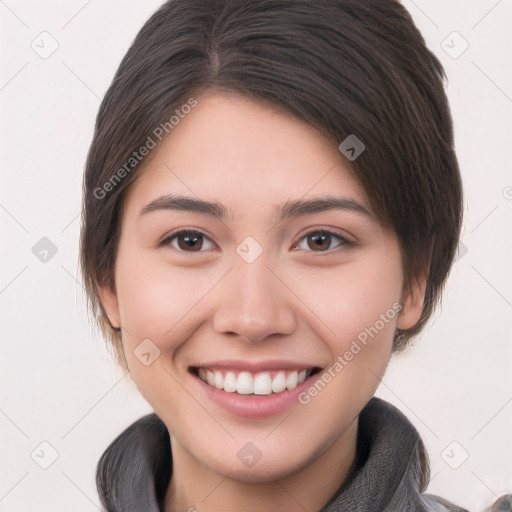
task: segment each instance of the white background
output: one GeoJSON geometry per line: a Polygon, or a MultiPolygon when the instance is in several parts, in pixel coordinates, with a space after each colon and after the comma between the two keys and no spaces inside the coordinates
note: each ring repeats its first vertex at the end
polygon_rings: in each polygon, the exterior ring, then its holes
{"type": "MultiPolygon", "coordinates": [[[[0,510],[4,512],[69,511],[84,512],[100,510],[93,476],[99,456],[118,433],[142,415],[152,411],[129,378],[116,369],[100,338],[88,324],[77,265],[82,172],[97,110],[124,53],[147,17],[160,5],[160,1],[71,0],[66,2],[0,0],[2,64],[0,73],[1,139],[0,223],[2,232],[0,289],[1,327],[0,379],[0,510]],[[39,468],[30,455],[45,440],[60,454],[48,469],[39,468]],[[46,30],[58,43],[57,51],[44,60],[30,46],[46,30]],[[42,237],[49,237],[59,251],[45,264],[31,250],[42,237]]],[[[418,428],[431,458],[432,478],[429,490],[473,511],[481,510],[499,495],[512,490],[512,374],[511,370],[512,256],[511,230],[512,188],[512,70],[510,52],[512,45],[512,0],[481,0],[477,1],[403,0],[429,45],[445,66],[449,81],[447,88],[455,124],[456,145],[465,188],[465,220],[462,241],[468,252],[460,257],[448,282],[443,305],[431,327],[407,353],[394,358],[377,394],[398,406],[418,428]],[[470,45],[456,60],[443,50],[458,52],[464,42],[451,32],[457,31],[470,45]],[[455,466],[467,451],[470,457],[455,470],[441,456],[446,447],[445,459],[455,466]]]]}

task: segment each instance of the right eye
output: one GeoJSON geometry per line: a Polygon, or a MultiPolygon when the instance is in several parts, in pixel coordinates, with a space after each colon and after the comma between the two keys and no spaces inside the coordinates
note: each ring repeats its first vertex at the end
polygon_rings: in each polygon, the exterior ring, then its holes
{"type": "Polygon", "coordinates": [[[213,242],[201,231],[185,229],[172,233],[163,240],[158,246],[170,246],[174,249],[180,252],[190,253],[199,252],[205,252],[200,250],[203,248],[206,240],[212,246],[207,248],[213,248],[214,246],[213,242]]]}

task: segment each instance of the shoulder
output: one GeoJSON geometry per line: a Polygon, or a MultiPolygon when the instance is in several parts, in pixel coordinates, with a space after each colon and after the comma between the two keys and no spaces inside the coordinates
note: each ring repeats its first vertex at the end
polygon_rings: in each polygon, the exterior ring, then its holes
{"type": "Polygon", "coordinates": [[[494,503],[481,512],[512,512],[512,494],[506,494],[497,499],[494,503]]]}
{"type": "MultiPolygon", "coordinates": [[[[386,461],[385,467],[389,468],[395,457],[399,463],[393,466],[393,473],[400,473],[399,486],[393,486],[394,493],[385,510],[396,512],[408,512],[412,510],[424,512],[512,512],[512,494],[504,495],[487,508],[483,510],[470,510],[455,504],[444,498],[426,492],[430,479],[430,469],[429,458],[422,440],[414,426],[402,412],[395,405],[374,396],[360,413],[360,430],[362,434],[360,440],[364,445],[369,446],[372,453],[369,462],[373,459],[382,459],[386,461]]],[[[391,476],[387,482],[390,486],[392,482],[391,476]]],[[[384,475],[384,471],[380,470],[379,474],[384,475]]]]}
{"type": "Polygon", "coordinates": [[[424,494],[423,497],[429,506],[428,510],[434,512],[471,512],[466,509],[456,505],[453,503],[439,496],[430,494],[424,494]]]}
{"type": "MultiPolygon", "coordinates": [[[[499,498],[491,505],[483,510],[477,512],[512,512],[512,494],[506,494],[499,498]]],[[[429,499],[433,499],[440,508],[434,508],[431,510],[446,512],[469,512],[467,509],[459,507],[448,501],[438,496],[429,494],[424,494],[425,498],[429,499]]]]}
{"type": "Polygon", "coordinates": [[[135,421],[119,434],[110,444],[101,456],[96,469],[96,483],[99,496],[105,509],[110,511],[143,510],[150,512],[157,511],[163,500],[170,476],[172,461],[169,436],[166,426],[156,414],[152,413],[144,416],[135,421]]]}

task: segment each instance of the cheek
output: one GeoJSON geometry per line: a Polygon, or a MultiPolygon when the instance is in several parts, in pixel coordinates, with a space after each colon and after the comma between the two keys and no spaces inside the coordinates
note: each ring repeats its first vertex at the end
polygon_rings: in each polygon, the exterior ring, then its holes
{"type": "Polygon", "coordinates": [[[143,397],[155,407],[164,410],[172,402],[177,408],[184,405],[184,397],[170,372],[172,367],[171,360],[180,354],[180,346],[193,334],[193,326],[200,321],[198,317],[202,296],[212,285],[196,271],[148,260],[134,250],[130,255],[118,259],[116,266],[117,293],[121,320],[123,325],[122,343],[125,356],[132,377],[143,397]],[[150,352],[151,363],[147,365],[139,358],[146,351],[150,352]],[[154,345],[159,348],[160,354],[155,350],[154,345]],[[148,338],[153,344],[147,343],[148,338]]]}
{"type": "Polygon", "coordinates": [[[208,317],[204,314],[208,305],[208,294],[222,278],[226,269],[203,269],[174,266],[161,259],[152,259],[134,250],[130,255],[118,260],[116,268],[116,277],[120,314],[124,329],[123,340],[127,360],[134,357],[133,351],[147,337],[157,345],[161,352],[172,358],[178,355],[180,347],[208,317]]]}
{"type": "MultiPolygon", "coordinates": [[[[318,429],[327,427],[334,432],[340,431],[339,417],[354,418],[376,390],[388,364],[391,353],[393,337],[400,309],[399,301],[402,282],[400,259],[392,257],[386,258],[380,253],[380,258],[362,258],[350,265],[350,271],[342,267],[336,272],[331,269],[325,274],[325,279],[315,279],[315,286],[310,287],[307,302],[331,332],[326,336],[326,329],[322,328],[323,339],[332,357],[332,363],[300,398],[302,404],[306,405],[304,415],[308,414],[308,403],[319,412],[315,420],[308,416],[308,421],[319,422],[318,429]]],[[[305,297],[306,287],[299,292],[305,297]]]]}
{"type": "MultiPolygon", "coordinates": [[[[345,267],[341,266],[336,270],[326,267],[324,275],[317,269],[311,268],[303,277],[296,289],[297,293],[321,321],[321,335],[326,339],[332,340],[330,349],[334,356],[341,354],[349,348],[353,340],[358,339],[363,342],[367,339],[377,338],[390,342],[393,336],[398,315],[397,309],[402,285],[401,266],[396,258],[383,259],[381,253],[379,258],[362,258],[345,267]]],[[[378,346],[386,345],[381,349],[387,352],[387,343],[382,343],[378,346]]]]}

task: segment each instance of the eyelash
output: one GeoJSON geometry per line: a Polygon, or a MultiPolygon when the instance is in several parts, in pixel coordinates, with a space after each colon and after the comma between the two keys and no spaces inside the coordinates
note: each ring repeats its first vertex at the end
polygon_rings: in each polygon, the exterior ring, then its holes
{"type": "MultiPolygon", "coordinates": [[[[337,238],[340,242],[336,247],[325,250],[321,251],[308,250],[305,252],[309,252],[323,254],[331,254],[336,248],[345,246],[349,248],[355,247],[356,243],[337,233],[326,229],[317,228],[310,231],[303,235],[294,246],[295,251],[302,241],[313,235],[326,235],[333,238],[337,238]]],[[[213,243],[208,236],[200,231],[191,229],[181,229],[170,234],[158,244],[159,247],[170,246],[172,241],[177,238],[180,234],[197,235],[207,239],[212,243],[213,243]]],[[[195,254],[204,252],[206,251],[184,251],[178,248],[173,247],[173,249],[187,256],[192,256],[195,254]]]]}

